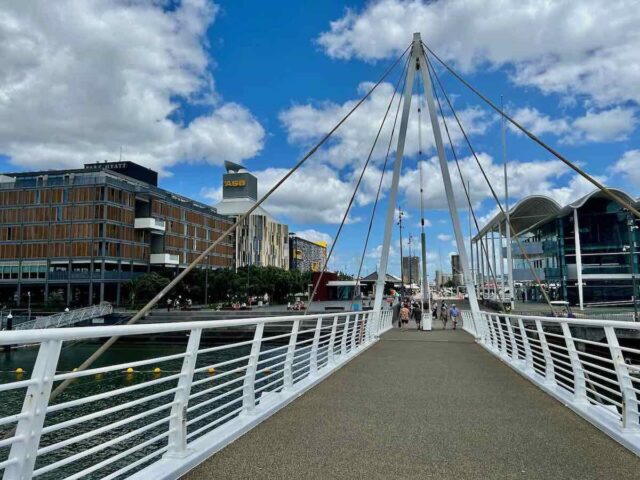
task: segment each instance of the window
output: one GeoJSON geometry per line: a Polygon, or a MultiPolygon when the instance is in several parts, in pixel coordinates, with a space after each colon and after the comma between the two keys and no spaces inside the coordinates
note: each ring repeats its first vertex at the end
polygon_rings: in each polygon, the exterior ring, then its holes
{"type": "Polygon", "coordinates": [[[63,189],[63,196],[62,203],[67,203],[68,201],[68,191],[67,189],[63,189]]]}
{"type": "Polygon", "coordinates": [[[56,221],[62,221],[62,207],[56,207],[56,221]]]}
{"type": "Polygon", "coordinates": [[[41,202],[41,192],[40,190],[36,190],[35,193],[35,202],[36,204],[40,204],[41,202]]]}
{"type": "Polygon", "coordinates": [[[13,238],[13,229],[12,227],[8,227],[7,230],[7,240],[12,240],[13,238]]]}

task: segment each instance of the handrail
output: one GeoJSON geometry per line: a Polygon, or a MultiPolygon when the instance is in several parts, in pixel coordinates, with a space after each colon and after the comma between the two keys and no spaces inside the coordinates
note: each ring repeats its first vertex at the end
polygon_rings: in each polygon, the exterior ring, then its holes
{"type": "Polygon", "coordinates": [[[0,384],[0,391],[24,396],[24,401],[13,404],[16,409],[0,419],[0,471],[4,479],[25,478],[51,472],[58,478],[80,478],[84,475],[113,478],[120,472],[138,478],[177,478],[321,381],[377,341],[380,335],[391,328],[392,311],[385,310],[194,322],[13,331],[2,332],[0,344],[40,343],[38,355],[28,380],[17,374],[14,382],[0,384]],[[66,340],[167,333],[188,332],[181,352],[149,358],[134,358],[126,365],[115,357],[111,363],[86,370],[59,373],[56,369],[66,340]],[[63,401],[52,405],[49,401],[52,384],[63,379],[82,381],[83,389],[69,389],[63,401]],[[239,327],[240,339],[213,347],[200,345],[206,331],[209,338],[230,327],[239,327]],[[127,441],[126,450],[108,449],[127,441]],[[98,464],[91,457],[99,450],[102,455],[98,464]],[[146,456],[128,455],[144,449],[146,456]],[[274,335],[265,326],[278,327],[274,335]],[[89,387],[98,384],[94,392],[89,387]]]}
{"type": "MultiPolygon", "coordinates": [[[[245,319],[217,320],[147,324],[78,327],[56,330],[50,330],[46,332],[20,331],[6,331],[0,338],[0,345],[23,343],[31,341],[40,341],[46,339],[63,341],[126,335],[137,335],[174,332],[191,330],[195,328],[212,329],[255,325],[257,323],[269,324],[287,322],[297,319],[322,318],[333,318],[336,313],[327,313],[323,314],[294,315],[271,317],[258,317],[245,319]]],[[[339,315],[346,315],[346,312],[339,315]]]]}
{"type": "Polygon", "coordinates": [[[636,454],[640,454],[640,379],[637,375],[640,371],[640,365],[634,365],[640,355],[640,349],[629,346],[628,342],[621,346],[621,339],[638,338],[640,323],[624,321],[550,317],[481,311],[477,317],[473,317],[467,310],[463,314],[463,328],[474,335],[479,344],[519,373],[636,454]]]}
{"type": "Polygon", "coordinates": [[[106,303],[58,313],[52,315],[21,323],[14,326],[14,330],[42,329],[63,327],[101,316],[107,315],[113,312],[112,304],[106,303]]]}

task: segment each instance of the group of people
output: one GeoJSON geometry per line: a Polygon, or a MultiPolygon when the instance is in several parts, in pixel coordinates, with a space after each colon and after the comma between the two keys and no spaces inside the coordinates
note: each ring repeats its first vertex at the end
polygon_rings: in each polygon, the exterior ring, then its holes
{"type": "Polygon", "coordinates": [[[177,310],[186,310],[191,309],[192,305],[192,300],[189,298],[183,300],[180,294],[178,297],[174,299],[168,297],[166,303],[167,311],[171,311],[172,309],[177,310]]]}
{"type": "Polygon", "coordinates": [[[435,320],[440,320],[443,325],[443,329],[446,329],[447,324],[450,319],[452,323],[452,328],[455,330],[457,327],[458,322],[461,315],[460,310],[453,303],[450,307],[443,299],[440,304],[435,304],[432,311],[432,318],[435,320]]]}
{"type": "Polygon", "coordinates": [[[422,315],[422,306],[420,302],[412,301],[409,299],[403,299],[393,305],[393,322],[397,321],[399,329],[407,328],[410,319],[414,319],[418,329],[421,329],[422,315]]]}

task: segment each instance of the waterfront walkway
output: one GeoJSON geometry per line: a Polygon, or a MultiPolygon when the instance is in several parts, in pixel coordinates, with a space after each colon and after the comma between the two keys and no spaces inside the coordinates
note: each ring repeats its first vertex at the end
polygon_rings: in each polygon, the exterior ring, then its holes
{"type": "Polygon", "coordinates": [[[381,341],[285,408],[190,472],[185,478],[189,480],[212,479],[322,479],[326,478],[409,479],[621,479],[639,478],[640,459],[529,382],[474,343],[464,331],[438,330],[432,332],[402,331],[394,329],[383,336],[381,341]]]}

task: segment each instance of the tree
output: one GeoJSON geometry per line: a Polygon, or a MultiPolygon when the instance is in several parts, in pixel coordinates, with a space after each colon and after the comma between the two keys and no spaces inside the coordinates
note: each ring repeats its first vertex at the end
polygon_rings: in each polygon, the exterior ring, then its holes
{"type": "Polygon", "coordinates": [[[151,272],[130,280],[124,285],[126,295],[132,307],[137,304],[145,303],[152,299],[156,295],[169,283],[169,279],[156,272],[151,272]]]}

